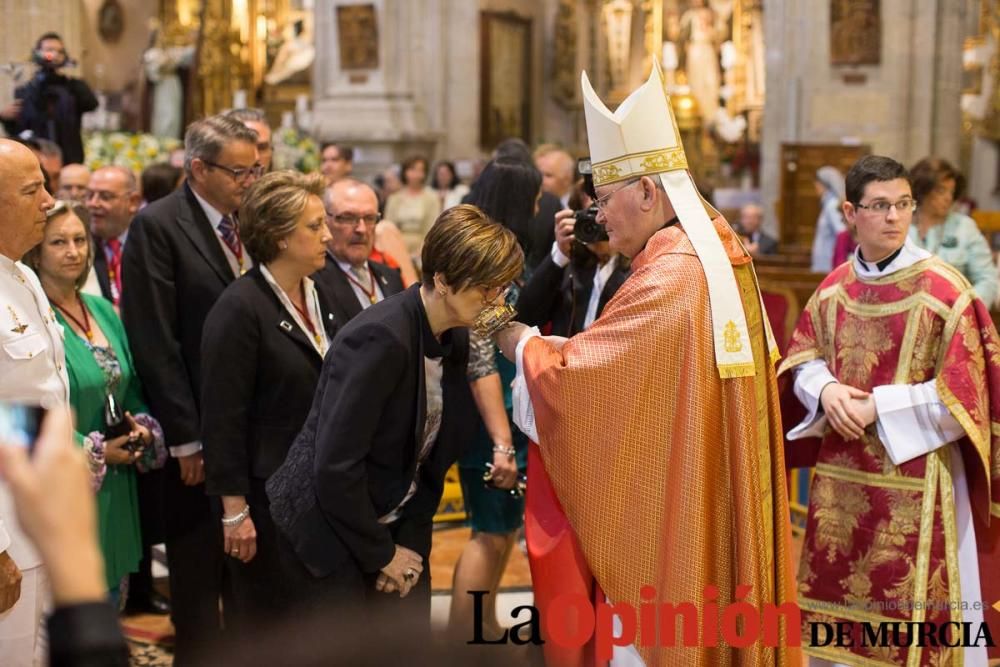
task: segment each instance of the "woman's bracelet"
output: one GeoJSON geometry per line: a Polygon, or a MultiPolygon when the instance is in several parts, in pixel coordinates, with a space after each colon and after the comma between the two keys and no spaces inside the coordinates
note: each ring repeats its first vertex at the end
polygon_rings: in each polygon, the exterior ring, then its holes
{"type": "Polygon", "coordinates": [[[516,452],[515,448],[511,447],[507,448],[500,445],[494,445],[492,449],[493,453],[500,453],[506,455],[509,459],[513,460],[515,458],[516,452]]]}
{"type": "Polygon", "coordinates": [[[222,521],[223,526],[229,528],[238,526],[250,515],[250,508],[248,503],[239,513],[230,517],[223,516],[222,521]]]}

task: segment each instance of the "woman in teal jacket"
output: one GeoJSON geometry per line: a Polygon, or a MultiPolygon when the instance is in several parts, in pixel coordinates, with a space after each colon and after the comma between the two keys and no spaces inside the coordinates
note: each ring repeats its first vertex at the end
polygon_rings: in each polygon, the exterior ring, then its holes
{"type": "Polygon", "coordinates": [[[936,255],[959,270],[971,283],[976,293],[988,308],[992,308],[1000,291],[1000,282],[990,246],[974,221],[969,217],[952,210],[954,201],[962,194],[964,179],[958,170],[945,160],[938,158],[924,158],[911,169],[912,192],[918,206],[910,232],[911,239],[919,246],[936,255]]]}
{"type": "Polygon", "coordinates": [[[70,383],[70,401],[76,415],[78,440],[87,452],[97,494],[100,542],[105,561],[107,585],[110,597],[121,605],[126,594],[121,588],[128,574],[136,570],[141,556],[141,542],[136,485],[136,467],[157,467],[165,461],[162,433],[157,422],[147,414],[138,377],[135,373],[124,328],[111,303],[101,297],[80,293],[79,288],[86,280],[92,261],[92,247],[81,218],[59,201],[46,223],[44,240],[24,260],[36,270],[56,317],[65,330],[65,350],[67,371],[70,383]],[[106,437],[106,404],[110,393],[124,413],[129,432],[117,437],[106,437]]]}

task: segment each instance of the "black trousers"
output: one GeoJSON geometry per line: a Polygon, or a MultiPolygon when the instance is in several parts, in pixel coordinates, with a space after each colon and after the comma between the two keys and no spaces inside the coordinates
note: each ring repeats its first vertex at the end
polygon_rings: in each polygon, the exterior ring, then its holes
{"type": "Polygon", "coordinates": [[[223,569],[221,507],[214,508],[204,489],[204,485],[188,486],[182,483],[177,459],[170,457],[164,469],[164,490],[166,513],[164,524],[171,603],[171,618],[175,631],[175,667],[196,664],[197,656],[208,646],[220,640],[223,627],[220,604],[223,594],[223,569]]]}
{"type": "MultiPolygon", "coordinates": [[[[370,628],[374,631],[391,627],[404,630],[409,636],[426,637],[430,636],[431,584],[429,557],[424,555],[424,570],[415,586],[405,598],[400,598],[398,593],[377,592],[375,585],[378,573],[364,573],[351,558],[326,577],[316,578],[302,563],[291,544],[279,530],[277,534],[277,547],[282,579],[282,602],[284,610],[311,615],[342,615],[353,620],[349,627],[370,628]]],[[[395,529],[390,528],[395,538],[395,529]]]]}
{"type": "Polygon", "coordinates": [[[283,590],[282,565],[279,555],[277,530],[270,513],[270,504],[264,488],[265,479],[251,479],[251,493],[246,497],[256,533],[256,555],[248,564],[227,555],[223,556],[229,580],[230,595],[225,611],[227,633],[248,637],[257,629],[270,623],[285,606],[286,595],[283,590]]]}

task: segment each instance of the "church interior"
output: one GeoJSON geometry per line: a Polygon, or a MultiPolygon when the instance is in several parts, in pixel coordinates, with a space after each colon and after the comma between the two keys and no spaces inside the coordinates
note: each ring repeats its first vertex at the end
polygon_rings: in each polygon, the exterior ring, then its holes
{"type": "MultiPolygon", "coordinates": [[[[354,177],[386,187],[407,157],[419,153],[429,165],[450,162],[457,181],[471,186],[501,141],[520,138],[530,147],[556,145],[578,160],[589,157],[580,72],[612,110],[659,65],[698,190],[753,245],[757,280],[777,345],[784,351],[806,302],[832,266],[815,261],[827,169],[844,174],[861,156],[887,155],[909,167],[930,156],[948,161],[958,175],[953,207],[973,219],[990,247],[993,274],[1000,256],[1000,2],[993,0],[380,0],[0,0],[0,110],[14,102],[14,90],[32,77],[31,53],[39,34],[57,32],[70,59],[64,71],[89,83],[100,105],[82,117],[84,163],[92,170],[115,163],[138,173],[161,161],[183,166],[183,131],[190,122],[234,108],[259,108],[272,129],[273,168],[320,172],[327,144],[352,148],[354,177]]],[[[456,471],[450,472],[435,521],[433,557],[434,618],[446,623],[453,566],[470,534],[456,471]]],[[[171,622],[163,615],[139,614],[122,618],[135,664],[171,664],[171,622]]],[[[517,543],[500,584],[499,619],[510,625],[509,610],[531,601],[531,577],[522,544],[517,543]]],[[[796,546],[804,530],[811,472],[804,468],[789,471],[790,519],[796,546]]],[[[154,549],[153,574],[162,593],[166,574],[162,550],[154,549]]],[[[994,287],[990,309],[997,320],[1000,295],[994,287]]]]}

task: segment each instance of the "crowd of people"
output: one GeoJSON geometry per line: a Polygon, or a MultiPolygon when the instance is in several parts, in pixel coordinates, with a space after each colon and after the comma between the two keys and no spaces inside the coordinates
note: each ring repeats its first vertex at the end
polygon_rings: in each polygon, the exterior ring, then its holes
{"type": "MultiPolygon", "coordinates": [[[[320,173],[270,170],[271,130],[260,110],[240,109],[194,121],[185,132],[183,169],[157,164],[138,174],[114,165],[89,171],[73,156],[46,164],[53,140],[0,138],[0,322],[0,400],[39,403],[50,409],[33,455],[0,445],[0,654],[8,665],[30,664],[48,652],[54,664],[126,664],[128,657],[113,612],[170,612],[175,632],[175,664],[186,665],[240,653],[278,619],[339,614],[370,637],[389,618],[411,636],[430,636],[432,530],[447,471],[456,462],[472,533],[455,567],[448,636],[464,644],[475,622],[495,635],[498,582],[523,529],[531,562],[536,606],[544,613],[561,594],[640,607],[651,585],[669,600],[698,600],[713,586],[721,608],[739,598],[758,606],[798,600],[805,618],[820,617],[861,589],[869,602],[921,596],[924,602],[983,601],[994,540],[983,520],[1000,507],[995,422],[1000,421],[1000,343],[987,308],[998,299],[997,270],[988,244],[971,219],[954,210],[965,179],[944,159],[926,158],[909,169],[887,156],[863,157],[844,175],[828,165],[815,174],[821,207],[811,267],[827,276],[805,308],[781,366],[752,270],[752,258],[779,252],[759,205],[745,205],[735,231],[694,187],[657,68],[623,107],[643,113],[612,115],[583,80],[590,158],[579,161],[561,146],[506,140],[467,186],[452,163],[414,155],[369,183],[354,176],[352,147],[341,142],[322,144],[320,173]],[[791,441],[812,438],[815,468],[796,596],[790,553],[783,431],[791,441]],[[170,602],[153,592],[150,547],[166,544],[170,602]],[[784,374],[805,417],[782,426],[777,377],[784,374]],[[650,163],[625,158],[671,151],[676,160],[650,163]],[[41,632],[51,593],[56,609],[41,632]],[[658,115],[656,126],[628,125],[658,115]],[[526,469],[533,495],[522,496],[526,469]]],[[[747,647],[749,664],[796,664],[795,627],[782,622],[779,645],[747,647]]],[[[615,657],[654,658],[660,648],[634,632],[620,635],[615,657]]],[[[736,648],[713,643],[691,649],[690,662],[729,663],[736,648]]],[[[576,665],[588,650],[547,643],[547,659],[576,665]]],[[[813,653],[837,662],[866,656],[858,650],[813,653]]],[[[966,648],[968,664],[984,658],[986,649],[966,648]]]]}
{"type": "MultiPolygon", "coordinates": [[[[520,140],[505,141],[469,188],[447,160],[434,166],[421,155],[404,161],[397,189],[387,177],[371,185],[353,176],[353,150],[343,143],[323,144],[321,173],[269,172],[270,130],[261,112],[245,108],[195,122],[186,131],[183,169],[156,163],[137,175],[124,167],[45,164],[36,140],[2,140],[6,196],[21,205],[9,226],[18,243],[3,244],[11,275],[25,295],[10,317],[29,324],[23,338],[5,342],[10,368],[5,399],[69,404],[75,412],[74,439],[86,459],[95,498],[105,597],[122,612],[170,613],[175,627],[175,662],[189,665],[223,634],[248,633],[282,610],[328,604],[331,598],[383,608],[389,591],[428,619],[430,528],[447,468],[457,459],[472,535],[456,567],[451,626],[456,634],[468,634],[472,601],[464,590],[488,590],[488,628],[499,626],[493,607],[497,585],[523,525],[524,497],[515,490],[526,468],[527,439],[512,422],[510,387],[515,365],[501,355],[486,331],[464,333],[492,303],[519,304],[534,325],[561,321],[555,332],[579,332],[591,324],[627,274],[628,262],[609,249],[606,237],[589,245],[574,242],[571,204],[585,210],[594,199],[569,152],[547,144],[534,153],[520,140]],[[152,589],[151,546],[166,545],[170,601],[152,589]],[[393,296],[394,309],[367,310],[393,296]],[[45,325],[46,336],[31,335],[36,322],[45,325]]],[[[45,649],[37,629],[45,597],[38,563],[18,555],[16,543],[8,551],[7,581],[23,580],[18,609],[32,605],[16,637],[0,632],[0,651],[28,661],[45,649]]]]}

